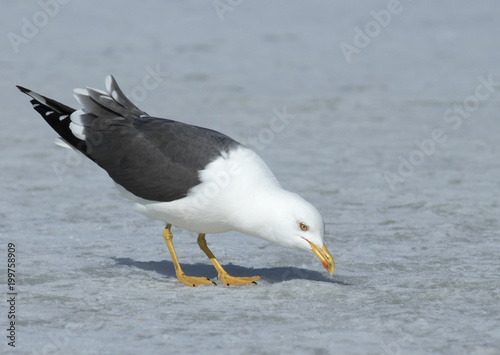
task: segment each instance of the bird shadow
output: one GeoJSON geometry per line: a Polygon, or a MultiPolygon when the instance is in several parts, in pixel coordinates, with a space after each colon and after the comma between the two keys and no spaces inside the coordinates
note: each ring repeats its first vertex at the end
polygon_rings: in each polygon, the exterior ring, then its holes
{"type": "MultiPolygon", "coordinates": [[[[323,282],[344,285],[351,285],[350,283],[335,277],[330,277],[322,273],[316,271],[293,267],[259,268],[249,268],[236,265],[229,263],[222,266],[231,275],[236,277],[255,276],[260,276],[263,281],[271,283],[278,283],[297,279],[323,282]]],[[[175,269],[173,263],[167,260],[161,261],[139,261],[128,258],[112,258],[118,265],[131,266],[142,270],[153,271],[168,277],[176,277],[175,269]]],[[[182,269],[187,275],[194,276],[203,276],[212,279],[217,278],[217,273],[215,269],[212,265],[199,263],[193,264],[182,263],[182,269]]]]}

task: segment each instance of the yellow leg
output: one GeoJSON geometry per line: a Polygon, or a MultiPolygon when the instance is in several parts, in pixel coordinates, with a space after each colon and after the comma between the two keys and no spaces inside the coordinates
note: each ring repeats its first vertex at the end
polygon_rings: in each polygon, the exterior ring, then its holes
{"type": "Polygon", "coordinates": [[[207,278],[203,277],[186,276],[182,270],[175,251],[172,241],[173,235],[170,230],[171,228],[171,224],[168,224],[165,228],[163,232],[163,236],[170,252],[171,256],[175,269],[178,280],[185,284],[189,286],[193,286],[194,287],[199,285],[206,284],[216,285],[216,283],[211,281],[207,278]]]}
{"type": "Polygon", "coordinates": [[[218,278],[221,279],[222,283],[228,286],[233,285],[256,284],[256,280],[260,279],[260,276],[248,277],[234,277],[229,275],[222,267],[209,248],[208,249],[207,243],[205,238],[205,234],[199,234],[198,239],[198,243],[200,247],[211,261],[218,272],[218,278]]]}

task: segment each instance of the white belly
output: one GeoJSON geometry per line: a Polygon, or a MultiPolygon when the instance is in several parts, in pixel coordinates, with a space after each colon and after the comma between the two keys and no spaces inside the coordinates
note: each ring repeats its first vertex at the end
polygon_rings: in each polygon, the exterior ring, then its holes
{"type": "Polygon", "coordinates": [[[199,233],[221,233],[233,230],[241,230],[240,225],[244,224],[242,220],[246,213],[247,209],[252,208],[250,201],[254,200],[256,193],[273,189],[282,189],[273,174],[259,156],[245,147],[241,147],[212,162],[203,170],[199,172],[200,184],[189,190],[188,195],[184,198],[170,202],[156,202],[140,199],[119,187],[120,191],[127,197],[135,201],[135,209],[153,219],[161,220],[166,223],[170,223],[177,227],[199,233]]]}

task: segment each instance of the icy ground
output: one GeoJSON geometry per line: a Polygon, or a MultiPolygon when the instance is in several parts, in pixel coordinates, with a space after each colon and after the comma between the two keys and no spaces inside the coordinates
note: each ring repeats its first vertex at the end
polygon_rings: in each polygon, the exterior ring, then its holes
{"type": "MultiPolygon", "coordinates": [[[[7,242],[16,244],[16,348],[7,345],[8,305],[4,300],[0,308],[0,353],[8,354],[500,354],[500,85],[500,46],[500,2],[496,1],[242,1],[59,1],[2,2],[0,74],[2,125],[0,131],[1,237],[0,264],[4,266],[1,289],[7,299],[7,242]],[[257,286],[228,288],[224,286],[189,288],[178,282],[161,233],[164,225],[135,213],[128,202],[118,195],[107,175],[96,166],[52,144],[56,136],[14,85],[19,84],[76,107],[71,89],[86,86],[102,88],[105,75],[113,74],[138,105],[149,113],[217,129],[241,141],[252,142],[286,188],[297,192],[317,206],[326,219],[326,243],[338,266],[331,279],[313,254],[281,248],[234,232],[207,238],[215,254],[233,275],[263,276],[257,286]],[[273,126],[274,116],[284,110],[295,117],[284,127],[273,126]]],[[[174,242],[185,273],[215,278],[216,272],[199,248],[194,234],[174,228],[174,242]]]]}

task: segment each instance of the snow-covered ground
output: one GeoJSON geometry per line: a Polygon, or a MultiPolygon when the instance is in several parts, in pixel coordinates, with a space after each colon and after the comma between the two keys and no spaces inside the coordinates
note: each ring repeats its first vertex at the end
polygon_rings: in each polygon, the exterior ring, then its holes
{"type": "MultiPolygon", "coordinates": [[[[0,74],[2,125],[0,132],[0,212],[2,288],[5,299],[0,308],[0,353],[25,354],[450,354],[500,354],[500,84],[500,2],[496,1],[266,1],[67,1],[43,0],[2,3],[0,74]],[[131,98],[148,113],[216,129],[241,141],[252,142],[286,188],[297,192],[317,206],[326,220],[326,243],[338,266],[331,279],[313,254],[284,249],[238,233],[208,236],[207,241],[223,265],[236,276],[263,276],[257,286],[228,288],[224,286],[189,288],[178,282],[161,233],[164,226],[134,212],[129,202],[118,195],[104,170],[53,144],[56,135],[13,85],[19,84],[75,107],[71,89],[86,86],[102,88],[105,75],[112,73],[131,98]],[[7,243],[16,244],[16,348],[8,347],[7,243]],[[285,126],[276,128],[273,117],[284,110],[295,117],[285,126]]],[[[216,278],[215,270],[196,244],[196,235],[174,228],[174,242],[185,273],[216,278]]]]}

